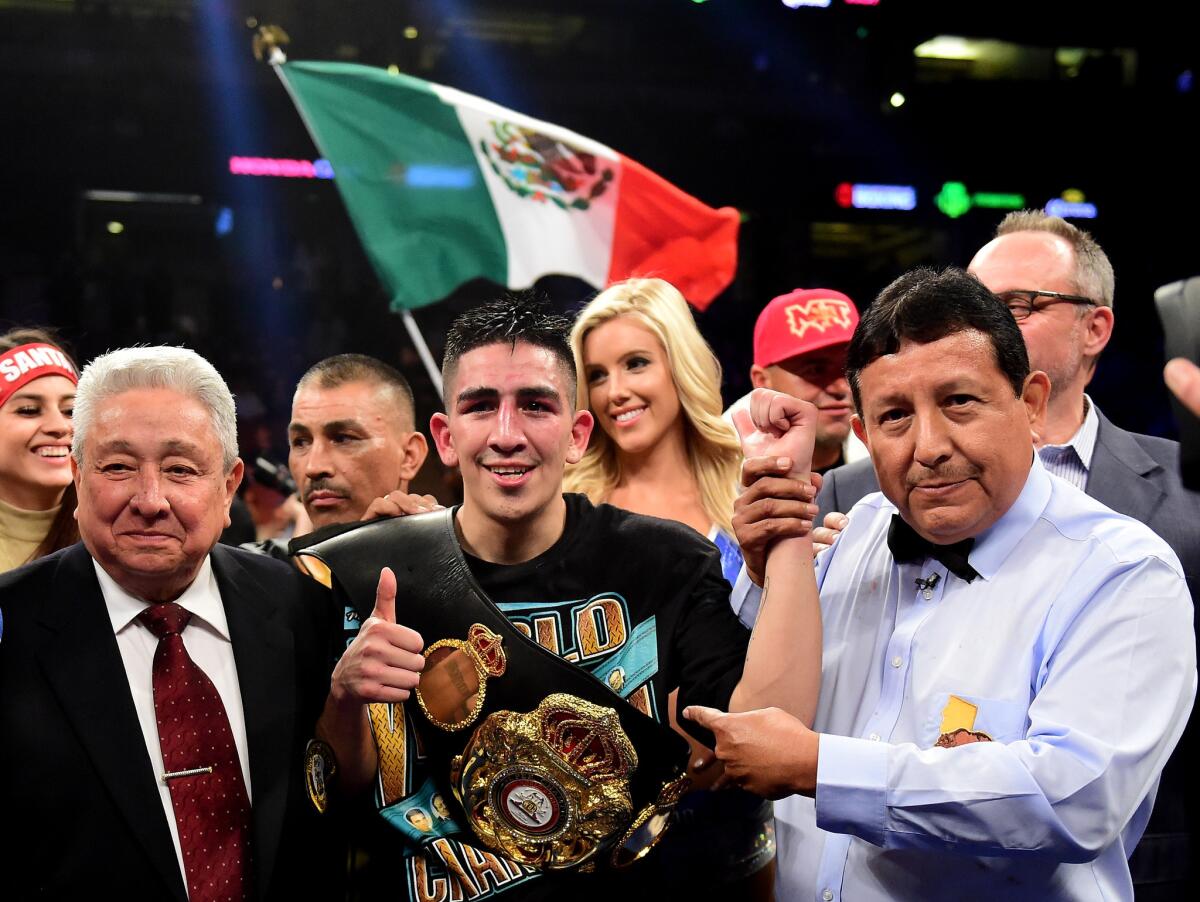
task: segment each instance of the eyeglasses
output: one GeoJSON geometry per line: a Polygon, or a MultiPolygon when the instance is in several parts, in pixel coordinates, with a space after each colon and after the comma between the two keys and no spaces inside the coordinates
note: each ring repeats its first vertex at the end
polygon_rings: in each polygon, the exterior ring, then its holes
{"type": "Polygon", "coordinates": [[[996,295],[1008,308],[1017,321],[1025,320],[1034,312],[1039,311],[1058,303],[1068,303],[1076,305],[1099,306],[1098,302],[1089,298],[1045,290],[1011,290],[996,295]],[[1051,299],[1035,306],[1036,297],[1043,297],[1051,299]]]}

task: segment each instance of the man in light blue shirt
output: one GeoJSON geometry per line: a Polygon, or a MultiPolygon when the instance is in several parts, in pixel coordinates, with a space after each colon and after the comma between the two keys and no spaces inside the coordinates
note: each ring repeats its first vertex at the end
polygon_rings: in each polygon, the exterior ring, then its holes
{"type": "MultiPolygon", "coordinates": [[[[1010,307],[1024,337],[1032,369],[1045,371],[1052,382],[1046,415],[1037,430],[1038,451],[1046,468],[1110,508],[1146,524],[1170,545],[1180,560],[1194,598],[1200,582],[1200,495],[1184,489],[1180,477],[1180,446],[1176,441],[1130,432],[1113,423],[1086,392],[1115,325],[1113,268],[1105,252],[1088,232],[1041,211],[1013,211],[998,226],[994,238],[977,251],[967,269],[1010,307]]],[[[1200,886],[1200,870],[1192,863],[1200,860],[1200,798],[1190,771],[1200,736],[1194,725],[1186,729],[1163,773],[1154,813],[1130,865],[1139,902],[1158,902],[1196,895],[1200,886]]],[[[871,462],[862,460],[828,472],[817,501],[823,515],[831,511],[848,512],[858,500],[879,488],[871,462]]],[[[752,606],[739,611],[745,622],[753,615],[752,606]]]]}
{"type": "MultiPolygon", "coordinates": [[[[849,350],[848,369],[858,411],[854,429],[870,448],[883,491],[862,501],[840,539],[817,563],[824,627],[822,686],[813,730],[774,709],[731,716],[704,709],[685,712],[713,730],[730,780],[777,799],[778,897],[784,900],[983,898],[1044,899],[1133,899],[1127,859],[1146,825],[1161,769],[1187,721],[1196,688],[1192,607],[1179,561],[1167,545],[1143,525],[1113,512],[1049,472],[1034,454],[1032,425],[1042,417],[1050,385],[1044,373],[1031,371],[1020,331],[1011,315],[980,283],[963,272],[918,270],[892,283],[865,314],[849,350]]],[[[779,514],[780,481],[768,476],[741,500],[735,523],[744,547],[779,514]]]]}

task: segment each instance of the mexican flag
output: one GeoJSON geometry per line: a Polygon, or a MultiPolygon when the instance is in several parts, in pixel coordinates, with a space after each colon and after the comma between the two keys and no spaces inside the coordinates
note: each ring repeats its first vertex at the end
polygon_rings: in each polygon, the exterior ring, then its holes
{"type": "Polygon", "coordinates": [[[710,208],[634,161],[593,140],[451,88],[370,67],[344,63],[290,62],[276,67],[319,150],[332,165],[336,183],[368,255],[392,295],[392,308],[415,308],[439,301],[468,279],[484,277],[512,288],[527,287],[545,273],[570,274],[600,287],[631,276],[657,276],[674,284],[701,310],[731,282],[736,268],[737,210],[710,208]]]}

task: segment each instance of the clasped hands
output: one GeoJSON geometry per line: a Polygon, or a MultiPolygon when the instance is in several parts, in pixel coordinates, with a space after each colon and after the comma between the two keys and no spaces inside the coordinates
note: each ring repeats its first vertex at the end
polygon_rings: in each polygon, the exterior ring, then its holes
{"type": "Polygon", "coordinates": [[[740,435],[745,456],[741,477],[744,490],[735,501],[732,523],[743,557],[748,575],[755,584],[762,585],[768,549],[778,541],[788,539],[810,539],[815,553],[831,545],[845,524],[845,516],[830,513],[822,527],[813,528],[819,509],[814,502],[821,485],[821,475],[807,471],[814,447],[817,410],[812,404],[782,393],[757,388],[751,395],[748,404],[734,411],[733,418],[740,435]]]}

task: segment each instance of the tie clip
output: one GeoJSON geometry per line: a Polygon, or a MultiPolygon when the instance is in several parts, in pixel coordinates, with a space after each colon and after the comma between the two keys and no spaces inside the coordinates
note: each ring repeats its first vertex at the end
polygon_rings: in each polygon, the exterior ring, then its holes
{"type": "Polygon", "coordinates": [[[164,772],[161,778],[163,783],[165,784],[172,779],[193,776],[203,774],[211,774],[214,770],[213,766],[206,766],[171,772],[164,772]]]}

